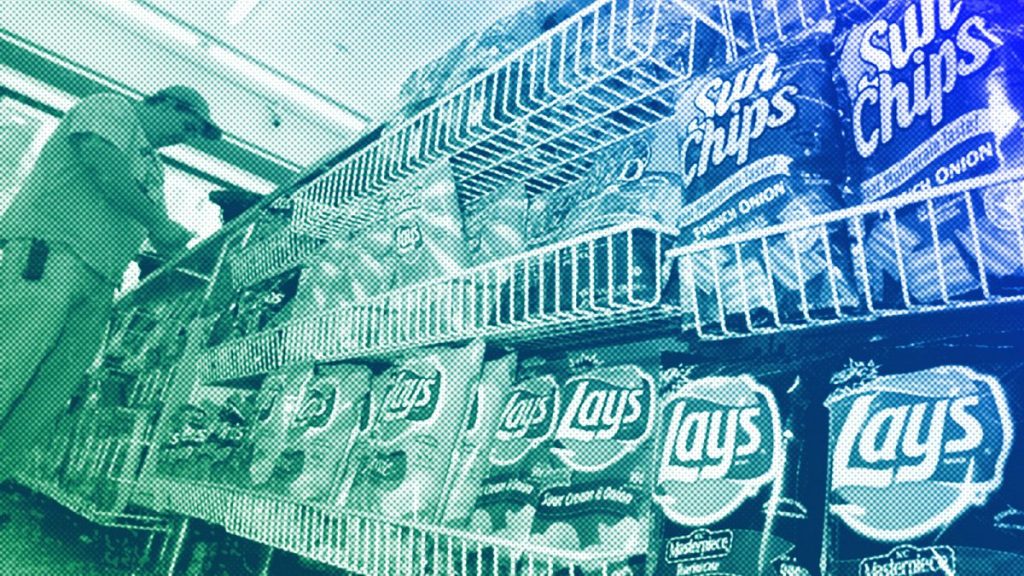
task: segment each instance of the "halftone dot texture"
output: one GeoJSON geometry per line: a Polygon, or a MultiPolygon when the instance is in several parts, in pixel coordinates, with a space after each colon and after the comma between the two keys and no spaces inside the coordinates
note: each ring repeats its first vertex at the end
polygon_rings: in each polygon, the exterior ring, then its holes
{"type": "MultiPolygon", "coordinates": [[[[660,406],[661,427],[676,427],[675,450],[644,453],[652,469],[633,471],[626,490],[592,489],[567,462],[592,466],[584,439],[625,421],[630,387],[612,386],[580,399],[567,441],[545,448],[552,458],[529,472],[546,482],[548,516],[609,495],[618,502],[652,482],[655,501],[679,521],[670,531],[657,515],[599,511],[621,522],[536,520],[529,507],[472,515],[477,524],[538,533],[569,548],[646,539],[673,574],[689,568],[756,574],[758,565],[784,574],[817,565],[821,545],[835,576],[878,574],[914,566],[960,574],[1021,573],[1019,500],[1006,488],[1024,476],[1012,422],[1021,413],[1019,331],[989,308],[963,312],[952,321],[890,323],[884,328],[816,328],[821,339],[798,357],[782,342],[793,333],[726,343],[703,359],[698,336],[719,338],[1019,298],[1024,288],[1023,196],[1019,182],[998,180],[1024,158],[1021,2],[907,0],[834,2],[837,21],[819,29],[796,2],[756,1],[722,7],[739,42],[732,43],[683,17],[653,52],[661,67],[638,66],[571,97],[558,115],[607,114],[607,122],[531,142],[538,155],[519,154],[515,142],[569,121],[554,114],[521,122],[517,89],[472,113],[503,135],[437,164],[444,173],[388,200],[385,218],[331,246],[330,293],[308,289],[308,270],[290,271],[228,292],[221,306],[182,338],[170,318],[191,317],[174,298],[156,299],[113,322],[107,351],[128,352],[128,364],[103,372],[68,406],[97,347],[109,312],[111,288],[60,242],[51,246],[42,282],[21,279],[31,244],[10,240],[0,263],[0,325],[7,327],[0,377],[0,428],[7,461],[0,472],[50,478],[60,491],[81,494],[100,508],[121,509],[142,454],[129,441],[146,435],[146,420],[121,409],[151,410],[162,389],[200,376],[212,357],[238,391],[204,399],[183,392],[166,409],[155,469],[181,511],[229,524],[240,533],[313,556],[352,549],[344,537],[359,534],[383,547],[381,563],[358,564],[362,572],[398,573],[402,533],[371,533],[279,497],[308,470],[304,453],[285,445],[294,414],[315,419],[327,396],[302,390],[256,391],[268,372],[350,346],[380,352],[492,333],[507,337],[535,317],[551,323],[559,314],[539,303],[571,303],[573,321],[608,313],[627,294],[673,305],[656,335],[675,336],[680,322],[693,355],[672,364],[687,395],[660,406]],[[493,272],[486,282],[506,303],[482,314],[461,280],[419,292],[409,286],[459,275],[464,267],[504,259],[621,220],[643,219],[680,230],[671,272],[654,278],[654,236],[622,233],[493,272]],[[303,320],[287,309],[322,310],[341,293],[368,306],[369,313],[322,322],[310,338],[295,340],[278,319],[303,320]],[[994,177],[971,187],[804,227],[797,224],[850,207],[979,177],[994,177]],[[780,405],[776,415],[752,393],[716,398],[717,381],[687,389],[688,380],[748,377],[768,387],[780,405]],[[637,103],[614,100],[644,81],[669,88],[637,103]],[[642,130],[655,123],[671,160],[659,165],[642,130]],[[784,33],[787,42],[754,51],[752,31],[784,33]],[[773,502],[762,476],[775,464],[784,501],[773,502]],[[229,487],[257,492],[240,506],[228,506],[229,487]],[[671,83],[663,73],[693,66],[690,80],[671,83]],[[758,237],[758,230],[777,223],[794,227],[758,237]],[[709,482],[704,492],[678,488],[692,481],[709,482]],[[629,252],[645,256],[621,274],[629,252]],[[476,332],[464,328],[470,318],[484,318],[476,332]]],[[[430,521],[443,509],[461,451],[456,432],[480,412],[471,395],[484,351],[451,350],[402,359],[406,369],[377,374],[348,461],[318,472],[307,492],[353,496],[347,506],[430,521]],[[460,372],[456,389],[444,388],[451,372],[460,372]],[[384,439],[369,433],[383,421],[384,439]]],[[[4,492],[13,512],[0,531],[13,573],[116,574],[149,562],[139,537],[73,523],[47,503],[15,489],[4,492]]],[[[586,2],[539,2],[471,37],[409,77],[400,89],[395,125],[424,112],[557,23],[570,18],[568,47],[598,36],[609,4],[584,19],[571,18],[586,2]]],[[[201,526],[187,540],[184,564],[189,574],[258,573],[257,545],[201,526]]],[[[204,207],[201,197],[173,192],[166,201],[171,216],[184,221],[204,207]]],[[[515,65],[479,89],[488,97],[536,71],[515,65]]],[[[641,20],[678,2],[636,1],[641,20]]],[[[601,330],[627,341],[640,338],[613,318],[601,330]]],[[[585,68],[609,55],[599,50],[569,61],[585,68]]],[[[557,382],[569,407],[582,384],[557,382]]],[[[653,357],[669,344],[640,342],[653,357]]],[[[574,346],[597,346],[595,333],[574,346]]]]}

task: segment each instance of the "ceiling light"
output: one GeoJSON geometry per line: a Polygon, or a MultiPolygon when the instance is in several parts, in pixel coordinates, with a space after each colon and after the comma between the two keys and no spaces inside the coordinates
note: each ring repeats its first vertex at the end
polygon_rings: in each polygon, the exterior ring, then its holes
{"type": "Polygon", "coordinates": [[[324,98],[307,90],[234,52],[217,45],[210,45],[208,51],[210,56],[224,65],[249,78],[272,89],[282,95],[302,105],[308,109],[331,120],[340,126],[356,132],[363,130],[366,125],[365,121],[324,98]]]}
{"type": "Polygon", "coordinates": [[[200,43],[200,37],[195,33],[163,15],[131,0],[103,0],[103,2],[115,7],[128,16],[190,47],[198,47],[200,43]]]}
{"type": "Polygon", "coordinates": [[[227,13],[227,20],[231,26],[235,26],[245,19],[258,4],[260,0],[236,0],[227,13]]]}

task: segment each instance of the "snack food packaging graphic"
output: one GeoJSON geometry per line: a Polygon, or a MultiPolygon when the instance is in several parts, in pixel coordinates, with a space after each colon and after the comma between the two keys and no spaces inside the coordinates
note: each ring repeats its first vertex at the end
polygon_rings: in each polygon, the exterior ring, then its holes
{"type": "Polygon", "coordinates": [[[496,432],[506,411],[503,400],[514,384],[517,364],[517,355],[513,352],[485,362],[477,384],[472,392],[474,397],[469,417],[458,441],[458,463],[453,471],[451,484],[447,493],[442,524],[463,528],[468,526],[484,476],[489,468],[488,454],[494,441],[496,432]]]}
{"type": "Polygon", "coordinates": [[[1024,550],[1021,546],[1021,493],[1016,487],[1024,473],[1019,439],[1015,437],[1015,426],[1024,408],[1019,388],[1024,369],[1020,354],[1020,331],[910,342],[897,351],[868,347],[832,374],[832,392],[825,403],[829,418],[828,515],[824,534],[827,573],[838,576],[887,574],[946,575],[1016,574],[1024,570],[1024,550]]]}
{"type": "Polygon", "coordinates": [[[352,476],[345,506],[393,518],[425,522],[439,522],[452,473],[458,465],[458,451],[451,450],[465,426],[474,397],[472,391],[481,370],[484,348],[482,341],[475,341],[455,349],[441,347],[417,351],[396,364],[379,392],[382,399],[368,446],[354,450],[347,474],[352,476]]]}
{"type": "MultiPolygon", "coordinates": [[[[767,354],[756,348],[729,352],[713,346],[689,352],[664,352],[654,463],[655,477],[652,543],[654,574],[777,575],[816,575],[820,545],[813,532],[820,523],[822,473],[814,476],[814,443],[808,436],[808,392],[805,381],[814,374],[802,365],[800,358],[783,354],[767,354]]],[[[824,441],[817,443],[818,463],[823,464],[824,441]]]]}
{"type": "MultiPolygon", "coordinates": [[[[990,2],[983,0],[894,0],[859,3],[843,2],[838,5],[836,78],[843,101],[851,204],[860,204],[932,189],[1022,166],[1021,88],[1024,71],[1020,64],[1022,10],[1018,1],[990,2]]],[[[882,304],[892,304],[903,281],[912,302],[928,303],[981,291],[985,281],[996,291],[1019,292],[1022,267],[1018,244],[1022,199],[1020,183],[1008,182],[912,203],[894,212],[865,217],[863,234],[874,298],[882,304]],[[943,276],[945,291],[941,288],[937,273],[943,276]]]]}
{"type": "MultiPolygon", "coordinates": [[[[544,546],[596,554],[612,551],[637,551],[645,549],[649,535],[650,488],[649,461],[652,453],[659,346],[645,341],[640,344],[601,348],[569,353],[568,358],[570,370],[560,382],[560,406],[549,452],[552,458],[552,467],[536,499],[537,508],[530,530],[530,542],[544,546]]],[[[615,574],[644,574],[644,556],[639,554],[607,567],[615,574]]],[[[596,562],[591,565],[584,563],[576,567],[587,574],[599,574],[605,567],[596,562]]]]}
{"type": "Polygon", "coordinates": [[[293,480],[279,487],[286,494],[300,501],[324,502],[329,499],[338,466],[344,467],[357,434],[369,389],[371,374],[369,367],[351,364],[316,366],[313,377],[302,390],[299,409],[294,415],[286,432],[285,451],[278,457],[301,462],[301,469],[293,480]]]}
{"type": "MultiPolygon", "coordinates": [[[[679,166],[683,187],[683,208],[678,222],[680,247],[816,216],[840,208],[843,171],[838,103],[831,77],[831,27],[825,20],[814,29],[804,33],[785,44],[753,54],[682,85],[674,121],[679,131],[679,166]]],[[[753,242],[695,253],[682,274],[683,294],[694,296],[704,318],[715,317],[719,308],[727,315],[760,309],[778,309],[782,316],[799,313],[796,303],[805,294],[809,310],[857,306],[845,227],[831,226],[825,232],[800,230],[767,238],[767,246],[753,242]]]]}
{"type": "Polygon", "coordinates": [[[482,478],[469,526],[472,531],[513,540],[527,538],[536,511],[538,494],[550,477],[554,463],[549,450],[558,421],[560,405],[560,388],[557,380],[565,373],[564,359],[550,359],[538,357],[527,357],[520,361],[516,383],[502,395],[502,411],[487,454],[488,467],[482,478]]]}

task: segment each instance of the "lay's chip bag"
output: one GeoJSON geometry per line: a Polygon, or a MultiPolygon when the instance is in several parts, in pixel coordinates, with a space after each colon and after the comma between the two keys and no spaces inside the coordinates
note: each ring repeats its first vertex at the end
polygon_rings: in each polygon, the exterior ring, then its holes
{"type": "MultiPolygon", "coordinates": [[[[1024,27],[1024,4],[1016,0],[876,0],[864,2],[841,2],[837,7],[838,64],[835,76],[844,100],[852,205],[874,202],[912,192],[927,192],[937,187],[1022,166],[1022,90],[1024,74],[1020,58],[1024,27]]],[[[1019,243],[1024,195],[1020,182],[1005,182],[908,204],[896,212],[865,216],[863,234],[873,298],[883,305],[895,303],[904,287],[912,303],[934,303],[946,298],[979,294],[986,283],[996,290],[1020,291],[1024,262],[1019,243]]]]}
{"type": "Polygon", "coordinates": [[[356,436],[369,390],[371,372],[368,367],[354,364],[316,365],[313,379],[307,382],[303,391],[299,410],[294,415],[286,434],[287,456],[298,458],[293,453],[301,453],[302,469],[298,476],[283,488],[289,496],[302,501],[325,502],[330,497],[337,468],[345,465],[356,436]]]}
{"type": "Polygon", "coordinates": [[[470,519],[469,529],[475,532],[512,540],[527,539],[536,510],[539,492],[552,475],[554,463],[549,450],[557,424],[560,405],[560,391],[558,380],[566,368],[561,360],[533,356],[521,360],[515,384],[502,395],[502,407],[499,421],[493,432],[493,437],[486,456],[488,466],[480,483],[474,511],[470,519]]]}
{"type": "MultiPolygon", "coordinates": [[[[572,372],[560,385],[560,407],[550,452],[556,462],[537,498],[537,511],[531,527],[531,542],[558,549],[588,552],[633,552],[645,549],[649,533],[650,488],[648,463],[652,455],[659,345],[650,341],[637,344],[569,354],[572,372]]],[[[643,555],[638,555],[612,567],[614,573],[641,575],[645,571],[643,555]]],[[[603,566],[579,566],[586,572],[600,573],[603,566]]]]}
{"type": "Polygon", "coordinates": [[[655,480],[652,543],[654,575],[711,574],[718,576],[809,576],[817,573],[821,542],[814,532],[821,522],[825,443],[823,435],[812,432],[827,425],[822,413],[809,410],[821,388],[813,386],[828,369],[816,366],[831,359],[831,348],[788,340],[784,348],[764,339],[745,342],[701,342],[680,351],[663,352],[657,440],[653,462],[655,480]]]}
{"type": "Polygon", "coordinates": [[[473,400],[472,392],[480,373],[484,349],[482,341],[474,341],[466,345],[454,348],[439,347],[416,351],[396,364],[379,392],[382,400],[367,449],[359,449],[346,474],[353,477],[345,502],[346,507],[394,518],[425,522],[437,522],[442,514],[446,494],[457,463],[458,452],[451,450],[465,426],[473,400]]]}
{"type": "Polygon", "coordinates": [[[458,527],[467,527],[475,505],[481,482],[489,467],[488,454],[494,440],[495,431],[500,424],[505,408],[503,400],[514,384],[517,364],[517,356],[514,352],[485,361],[475,390],[470,415],[458,441],[458,463],[454,471],[442,518],[442,524],[458,527]]]}
{"type": "MultiPolygon", "coordinates": [[[[679,130],[679,157],[683,188],[683,209],[678,223],[680,247],[805,219],[840,208],[840,185],[843,175],[840,123],[836,93],[831,80],[831,25],[826,21],[784,44],[753,53],[685,84],[680,91],[675,119],[679,130]]],[[[695,300],[704,318],[716,317],[720,308],[727,316],[751,310],[778,310],[783,317],[832,308],[856,306],[845,228],[832,226],[827,229],[800,230],[768,238],[766,247],[759,241],[740,244],[738,254],[733,246],[699,252],[690,259],[683,257],[683,297],[695,300]]]]}
{"type": "Polygon", "coordinates": [[[921,576],[964,576],[1024,573],[1024,546],[1022,540],[1024,498],[1019,486],[1024,474],[1024,453],[1014,427],[1024,413],[1021,385],[1024,374],[1020,345],[1024,339],[1015,321],[998,318],[1005,310],[980,318],[976,315],[923,324],[912,336],[879,339],[852,352],[846,362],[836,366],[831,379],[831,392],[824,404],[828,413],[827,520],[824,526],[825,572],[837,576],[868,576],[898,574],[921,576]]]}

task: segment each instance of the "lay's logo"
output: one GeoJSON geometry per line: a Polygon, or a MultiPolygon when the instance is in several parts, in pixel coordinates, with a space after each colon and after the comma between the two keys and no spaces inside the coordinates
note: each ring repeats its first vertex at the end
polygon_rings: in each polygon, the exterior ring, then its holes
{"type": "Polygon", "coordinates": [[[567,381],[565,387],[568,399],[560,419],[555,438],[559,445],[551,451],[571,469],[586,472],[595,472],[609,467],[634,450],[650,436],[654,420],[654,378],[637,367],[629,365],[597,368],[567,381]]]}
{"type": "Polygon", "coordinates": [[[668,518],[675,523],[692,526],[705,526],[722,520],[734,511],[747,499],[755,495],[778,475],[781,462],[781,423],[775,398],[770,390],[746,375],[737,377],[711,377],[690,381],[666,397],[663,404],[659,442],[659,468],[655,498],[668,518]]]}
{"type": "Polygon", "coordinates": [[[508,394],[492,447],[488,458],[493,466],[510,466],[517,463],[552,437],[557,421],[560,394],[556,381],[552,376],[546,375],[522,381],[508,394]]]}
{"type": "Polygon", "coordinates": [[[997,380],[961,366],[947,366],[906,374],[878,377],[855,387],[836,390],[825,402],[830,414],[830,441],[831,463],[830,510],[852,529],[865,537],[882,541],[903,541],[916,539],[952,522],[972,506],[982,505],[1001,484],[1006,461],[1012,442],[1012,422],[1003,390],[997,380]]]}
{"type": "Polygon", "coordinates": [[[421,421],[429,419],[433,414],[437,405],[441,383],[441,376],[439,372],[426,376],[421,376],[409,371],[400,371],[395,379],[395,384],[388,390],[383,405],[383,412],[382,416],[385,421],[405,420],[412,421],[421,421]]]}
{"type": "Polygon", "coordinates": [[[534,439],[546,437],[550,432],[554,414],[554,394],[539,395],[523,390],[518,390],[513,392],[504,409],[496,435],[499,440],[505,441],[513,439],[534,439]]]}

